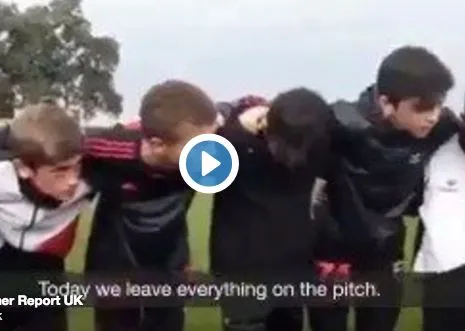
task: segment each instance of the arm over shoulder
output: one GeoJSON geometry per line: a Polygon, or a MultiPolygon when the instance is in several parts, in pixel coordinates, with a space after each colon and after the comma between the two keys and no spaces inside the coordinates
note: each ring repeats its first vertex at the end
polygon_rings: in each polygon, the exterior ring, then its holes
{"type": "Polygon", "coordinates": [[[259,128],[256,124],[258,118],[262,117],[266,114],[267,106],[267,102],[264,98],[257,96],[246,96],[230,102],[222,102],[218,104],[219,111],[224,115],[224,122],[218,133],[229,139],[234,138],[238,133],[241,135],[248,133],[256,134],[259,128]],[[256,109],[262,109],[258,113],[256,109]]]}
{"type": "Polygon", "coordinates": [[[460,131],[464,127],[463,120],[456,115],[451,109],[446,107],[442,111],[439,121],[431,133],[429,138],[432,144],[434,150],[438,148],[447,141],[460,131]]]}
{"type": "Polygon", "coordinates": [[[113,127],[90,127],[85,129],[84,146],[83,175],[89,182],[93,186],[98,189],[106,185],[107,183],[110,170],[115,168],[122,164],[132,163],[139,160],[139,150],[141,134],[137,128],[128,128],[120,124],[113,127]]]}

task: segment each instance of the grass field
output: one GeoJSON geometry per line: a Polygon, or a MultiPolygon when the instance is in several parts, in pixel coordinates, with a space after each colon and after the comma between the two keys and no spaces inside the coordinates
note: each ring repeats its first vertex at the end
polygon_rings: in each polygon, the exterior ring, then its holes
{"type": "MultiPolygon", "coordinates": [[[[198,195],[189,213],[190,239],[193,261],[195,267],[205,270],[208,268],[207,247],[208,247],[209,227],[210,199],[206,196],[198,195]]],[[[213,308],[189,308],[188,311],[186,331],[213,331],[220,330],[219,317],[219,313],[217,309],[213,308]]],[[[77,272],[81,272],[83,265],[83,257],[85,252],[89,226],[88,217],[83,217],[80,227],[78,239],[74,248],[68,260],[68,269],[77,272]]],[[[70,331],[93,331],[92,318],[92,309],[87,308],[85,309],[71,309],[69,315],[69,322],[71,327],[70,331]]],[[[420,330],[421,322],[421,316],[418,310],[413,308],[403,310],[397,329],[397,331],[411,331],[420,330]]],[[[411,255],[412,239],[415,227],[415,221],[409,221],[409,239],[406,246],[407,257],[411,255]]]]}

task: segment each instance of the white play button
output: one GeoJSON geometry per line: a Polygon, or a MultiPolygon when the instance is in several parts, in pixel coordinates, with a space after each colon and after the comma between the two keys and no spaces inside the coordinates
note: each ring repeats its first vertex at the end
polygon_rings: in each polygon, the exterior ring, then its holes
{"type": "Polygon", "coordinates": [[[205,151],[201,151],[201,175],[204,176],[208,175],[208,174],[221,165],[221,162],[220,162],[205,151]]]}
{"type": "Polygon", "coordinates": [[[239,166],[239,158],[237,152],[232,144],[228,140],[221,136],[214,134],[202,134],[193,138],[184,146],[179,159],[179,170],[186,184],[197,192],[208,194],[214,194],[222,191],[229,187],[233,182],[238,174],[239,166]]]}

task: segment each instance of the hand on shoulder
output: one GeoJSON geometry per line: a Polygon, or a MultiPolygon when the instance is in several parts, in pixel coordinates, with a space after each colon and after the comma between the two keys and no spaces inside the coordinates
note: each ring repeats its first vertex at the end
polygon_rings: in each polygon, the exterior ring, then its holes
{"type": "Polygon", "coordinates": [[[266,116],[269,110],[268,106],[259,105],[261,106],[255,106],[247,109],[242,112],[239,116],[239,121],[243,127],[243,128],[252,133],[255,134],[266,128],[267,123],[266,116]]]}

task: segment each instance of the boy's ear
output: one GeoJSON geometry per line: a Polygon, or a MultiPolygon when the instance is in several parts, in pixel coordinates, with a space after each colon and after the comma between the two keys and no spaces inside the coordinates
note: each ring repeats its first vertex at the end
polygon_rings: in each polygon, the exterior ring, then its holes
{"type": "Polygon", "coordinates": [[[12,160],[12,162],[15,168],[18,175],[21,179],[28,179],[32,177],[33,175],[33,169],[27,165],[21,160],[17,158],[16,158],[12,160]]]}
{"type": "Polygon", "coordinates": [[[164,144],[163,140],[157,137],[151,137],[146,139],[147,143],[153,148],[158,148],[163,146],[164,144]]]}
{"type": "Polygon", "coordinates": [[[380,95],[378,98],[378,103],[382,111],[382,114],[384,118],[389,118],[395,111],[394,105],[390,102],[389,101],[388,97],[384,95],[380,95]]]}
{"type": "Polygon", "coordinates": [[[141,144],[141,153],[145,155],[147,156],[145,157],[151,157],[155,154],[163,153],[164,150],[166,146],[166,144],[161,138],[157,137],[149,137],[151,138],[146,138],[142,140],[141,144]]]}

